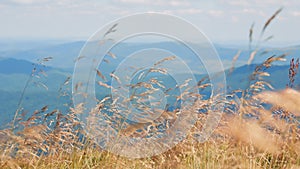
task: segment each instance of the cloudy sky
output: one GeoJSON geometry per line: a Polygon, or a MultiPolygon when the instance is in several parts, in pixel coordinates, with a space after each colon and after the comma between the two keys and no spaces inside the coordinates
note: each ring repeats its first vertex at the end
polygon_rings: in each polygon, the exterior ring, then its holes
{"type": "Polygon", "coordinates": [[[142,12],[160,12],[175,15],[185,19],[192,23],[205,33],[212,41],[224,43],[241,42],[247,42],[249,28],[254,21],[255,23],[254,35],[258,36],[264,22],[280,7],[284,8],[282,12],[277,19],[272,22],[269,28],[266,32],[266,36],[274,35],[273,44],[300,44],[300,0],[233,0],[170,0],[0,0],[0,39],[78,39],[85,40],[106,23],[124,16],[142,12]]]}

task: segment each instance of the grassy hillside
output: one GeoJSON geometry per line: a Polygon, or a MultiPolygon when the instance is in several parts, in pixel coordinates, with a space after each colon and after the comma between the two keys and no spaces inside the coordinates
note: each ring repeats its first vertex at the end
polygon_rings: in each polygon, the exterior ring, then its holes
{"type": "MultiPolygon", "coordinates": [[[[227,72],[230,89],[240,88],[244,91],[242,95],[235,92],[227,95],[237,94],[238,97],[229,97],[223,117],[217,129],[207,142],[201,143],[196,140],[198,134],[203,127],[207,114],[203,113],[198,114],[198,120],[185,139],[169,150],[159,155],[140,159],[130,159],[116,155],[102,148],[94,143],[92,138],[83,139],[84,133],[81,128],[77,117],[80,113],[80,108],[69,108],[71,103],[68,97],[70,93],[68,74],[55,70],[46,71],[48,77],[34,78],[27,89],[22,106],[24,110],[28,107],[36,107],[30,111],[20,111],[16,119],[14,129],[6,129],[0,130],[1,168],[90,168],[296,168],[300,166],[299,131],[299,120],[294,120],[299,117],[299,111],[298,100],[300,93],[291,89],[277,93],[264,93],[268,86],[258,84],[270,80],[277,87],[281,89],[289,82],[288,73],[289,66],[273,66],[264,70],[271,75],[266,79],[263,75],[255,73],[260,65],[251,65],[237,68],[232,72],[227,72]],[[44,87],[38,88],[34,85],[37,80],[48,85],[48,92],[44,87]],[[264,101],[273,104],[272,108],[264,107],[264,101]],[[249,78],[252,74],[256,77],[253,82],[249,78]],[[55,104],[68,103],[61,107],[55,104]],[[262,98],[262,102],[257,102],[257,98],[262,98]],[[275,100],[271,98],[281,98],[281,100],[275,100]],[[279,114],[271,114],[276,110],[279,114]],[[277,97],[268,97],[273,95],[277,97]],[[256,117],[255,119],[248,117],[256,117]]],[[[3,85],[1,97],[2,101],[14,101],[22,86],[12,79],[23,77],[24,82],[29,75],[21,74],[10,74],[9,76],[1,75],[4,80],[12,85],[3,85]]],[[[132,127],[128,126],[119,131],[120,137],[146,137],[141,135],[144,131],[148,134],[143,126],[132,127]]],[[[200,110],[205,110],[209,107],[210,99],[202,100],[200,110]]],[[[109,110],[112,106],[110,101],[106,101],[98,105],[104,104],[109,110]]],[[[16,103],[7,102],[4,107],[17,107],[16,103]]],[[[152,129],[158,129],[159,125],[153,124],[152,129]]],[[[172,117],[176,119],[177,115],[172,117]]],[[[198,106],[198,103],[193,106],[198,106]]]]}
{"type": "MultiPolygon", "coordinates": [[[[227,93],[211,93],[211,89],[220,87],[211,83],[205,74],[196,73],[197,83],[192,87],[188,78],[182,84],[177,84],[167,71],[159,68],[159,64],[155,64],[144,72],[139,71],[130,79],[130,83],[122,86],[112,86],[112,79],[121,84],[120,79],[114,72],[114,67],[100,65],[101,71],[93,70],[97,80],[95,84],[97,98],[92,98],[95,103],[90,109],[90,96],[83,83],[75,83],[72,94],[71,89],[72,79],[69,72],[49,66],[45,72],[38,64],[33,64],[33,71],[29,71],[28,62],[16,61],[16,65],[22,69],[26,69],[26,73],[15,71],[13,64],[0,71],[0,103],[1,123],[9,123],[0,130],[0,168],[126,168],[130,169],[159,168],[182,168],[186,169],[213,168],[300,168],[300,98],[298,69],[300,64],[297,58],[298,48],[294,48],[266,51],[258,46],[250,51],[244,50],[240,53],[241,57],[230,57],[223,60],[229,68],[226,72],[227,82],[226,86],[219,85],[227,89],[227,93]],[[71,94],[82,96],[80,102],[74,105],[71,99],[71,94]],[[163,108],[152,106],[162,104],[166,100],[166,104],[163,108]],[[128,93],[122,94],[123,88],[128,89],[128,93]],[[248,65],[240,66],[245,61],[248,65]],[[286,51],[294,51],[287,55],[286,51]],[[110,91],[116,91],[114,96],[110,91]],[[229,66],[236,64],[236,68],[229,66]],[[138,110],[139,114],[133,114],[138,110]]],[[[264,25],[258,41],[263,39],[265,30],[273,19],[283,10],[279,9],[274,14],[264,25]]],[[[144,46],[128,46],[124,45],[126,50],[119,48],[119,54],[126,56],[130,51],[139,49],[144,46]]],[[[62,58],[64,48],[58,48],[50,50],[62,58]]],[[[253,26],[249,32],[249,47],[253,47],[253,26]]],[[[106,63],[116,61],[111,65],[116,66],[121,59],[106,60],[106,63]]],[[[226,49],[224,58],[235,53],[226,49]]],[[[9,63],[2,58],[0,62],[6,67],[9,63]]],[[[57,59],[56,63],[67,67],[63,61],[57,59]]],[[[164,45],[168,48],[175,48],[165,43],[151,45],[164,45]]],[[[29,59],[34,54],[45,54],[31,51],[29,59]]],[[[218,72],[210,79],[218,77],[218,72]]],[[[168,62],[171,58],[159,62],[168,62]]],[[[179,77],[187,77],[184,73],[179,77]]],[[[9,53],[2,52],[2,56],[9,53]]],[[[72,45],[68,49],[74,49],[72,45]]],[[[75,46],[81,45],[76,42],[75,46]]]]}

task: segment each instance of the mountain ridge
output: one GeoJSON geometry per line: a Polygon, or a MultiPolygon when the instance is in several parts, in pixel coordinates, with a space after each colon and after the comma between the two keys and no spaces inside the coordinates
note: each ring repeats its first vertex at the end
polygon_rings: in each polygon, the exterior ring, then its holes
{"type": "MultiPolygon", "coordinates": [[[[74,68],[75,62],[82,48],[85,44],[85,41],[76,41],[60,44],[52,45],[26,50],[0,51],[0,57],[5,58],[12,58],[26,60],[32,62],[37,62],[37,59],[41,59],[41,57],[46,57],[50,56],[54,58],[48,65],[53,67],[57,67],[71,70],[74,68]]],[[[246,47],[242,49],[235,47],[231,48],[225,45],[216,44],[215,47],[225,67],[227,68],[231,66],[231,62],[233,58],[240,50],[241,52],[236,64],[240,66],[247,63],[250,53],[246,47]]],[[[278,48],[264,47],[260,49],[257,53],[257,55],[254,59],[253,63],[260,63],[269,57],[273,55],[280,55],[284,53],[288,53],[287,59],[289,60],[290,58],[300,56],[300,45],[295,45],[290,47],[278,48]],[[269,52],[267,53],[261,54],[266,50],[269,52]]],[[[135,50],[140,50],[146,47],[145,43],[127,43],[119,43],[119,46],[115,46],[113,51],[117,56],[122,55],[126,56],[135,50]]],[[[150,47],[161,47],[169,49],[176,48],[176,44],[172,42],[157,42],[150,44],[150,47]]],[[[183,51],[179,52],[179,57],[185,58],[183,51]]],[[[280,63],[283,64],[290,64],[288,63],[280,63]]]]}

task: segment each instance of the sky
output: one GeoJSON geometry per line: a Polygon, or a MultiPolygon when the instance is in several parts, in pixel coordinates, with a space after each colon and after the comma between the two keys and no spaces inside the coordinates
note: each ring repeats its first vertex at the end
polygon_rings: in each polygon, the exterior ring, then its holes
{"type": "Polygon", "coordinates": [[[249,28],[254,22],[254,38],[259,36],[259,33],[267,19],[278,9],[283,7],[283,11],[280,14],[270,25],[266,32],[266,37],[274,35],[274,38],[268,43],[275,44],[282,44],[287,45],[300,44],[300,0],[241,0],[192,0],[0,0],[0,40],[11,39],[53,39],[86,40],[100,28],[106,24],[121,17],[143,12],[157,12],[174,15],[182,18],[193,24],[197,27],[213,42],[226,44],[239,43],[244,43],[248,41],[249,28]]]}

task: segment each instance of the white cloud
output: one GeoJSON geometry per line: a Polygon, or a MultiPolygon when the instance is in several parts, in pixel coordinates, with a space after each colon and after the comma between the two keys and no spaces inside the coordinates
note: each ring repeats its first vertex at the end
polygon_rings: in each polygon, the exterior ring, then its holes
{"type": "Polygon", "coordinates": [[[233,6],[249,6],[249,2],[248,2],[244,0],[232,0],[230,1],[224,1],[224,3],[227,3],[233,6]]]}
{"type": "Polygon", "coordinates": [[[178,9],[174,10],[176,9],[166,10],[149,10],[146,12],[158,12],[163,14],[178,15],[185,15],[187,16],[199,14],[203,13],[204,11],[200,9],[190,8],[184,8],[182,9],[178,9]]]}
{"type": "Polygon", "coordinates": [[[3,2],[18,4],[37,4],[38,3],[39,4],[47,2],[49,2],[49,0],[7,0],[3,2]]]}
{"type": "Polygon", "coordinates": [[[244,8],[240,10],[235,10],[231,12],[232,14],[237,15],[249,16],[249,15],[253,16],[268,17],[268,16],[263,10],[252,8],[244,8]]]}
{"type": "Polygon", "coordinates": [[[190,8],[186,9],[182,9],[176,10],[176,13],[179,14],[184,14],[191,15],[203,13],[203,10],[194,8],[190,8]]]}
{"type": "Polygon", "coordinates": [[[245,13],[253,14],[257,13],[257,10],[256,10],[252,8],[245,8],[240,12],[245,13]]]}
{"type": "Polygon", "coordinates": [[[300,0],[294,0],[285,1],[281,0],[219,0],[207,1],[191,0],[96,0],[0,0],[0,19],[4,27],[0,33],[0,37],[13,36],[19,37],[20,36],[28,37],[51,36],[62,37],[72,36],[89,37],[90,33],[96,30],[103,25],[112,20],[118,19],[119,17],[140,12],[148,12],[150,11],[176,15],[182,17],[196,25],[206,33],[209,38],[224,41],[228,39],[240,39],[247,38],[247,31],[250,25],[254,22],[259,26],[265,22],[276,10],[283,6],[284,8],[277,19],[281,21],[272,25],[277,32],[273,32],[278,40],[284,39],[288,40],[299,41],[298,31],[300,23],[298,19],[300,16],[300,0]],[[220,27],[229,31],[226,33],[220,31],[220,27]],[[18,30],[21,26],[23,31],[18,30]],[[58,28],[56,25],[62,25],[58,28]],[[50,36],[48,32],[52,33],[50,36]]]}
{"type": "Polygon", "coordinates": [[[39,1],[31,0],[12,0],[10,1],[14,3],[25,4],[30,4],[38,2],[39,1]]]}
{"type": "Polygon", "coordinates": [[[33,6],[31,7],[38,6],[60,6],[67,5],[65,6],[71,5],[78,4],[78,5],[86,3],[85,1],[79,0],[2,0],[1,2],[0,0],[0,4],[13,5],[21,5],[19,6],[26,5],[28,7],[33,6]]]}
{"type": "Polygon", "coordinates": [[[289,5],[290,3],[291,2],[295,0],[286,1],[284,0],[221,0],[223,4],[227,4],[231,6],[240,7],[261,7],[276,6],[280,7],[281,6],[289,5]]]}
{"type": "Polygon", "coordinates": [[[168,1],[168,2],[171,6],[180,7],[186,6],[190,6],[190,3],[187,1],[168,1]]]}
{"type": "Polygon", "coordinates": [[[118,4],[119,3],[135,5],[142,5],[159,6],[168,6],[179,7],[183,7],[190,6],[190,5],[189,1],[185,0],[171,0],[167,1],[163,0],[114,0],[114,2],[118,4]]]}
{"type": "Polygon", "coordinates": [[[148,0],[114,0],[115,3],[118,4],[136,5],[164,5],[165,3],[165,1],[159,0],[152,0],[154,1],[148,0]]]}
{"type": "Polygon", "coordinates": [[[126,3],[137,4],[142,4],[149,3],[149,1],[145,0],[116,0],[122,3],[126,3]]]}
{"type": "Polygon", "coordinates": [[[291,15],[295,17],[299,17],[300,15],[300,11],[294,11],[290,13],[291,15]]]}
{"type": "Polygon", "coordinates": [[[231,16],[231,18],[232,22],[236,23],[239,22],[239,17],[235,16],[231,16]]]}
{"type": "MultiPolygon", "coordinates": [[[[160,13],[165,14],[174,15],[174,11],[170,10],[163,10],[158,12],[160,12],[160,13]]],[[[147,11],[150,12],[156,12],[158,11],[147,11]]]]}
{"type": "Polygon", "coordinates": [[[221,10],[209,10],[207,13],[212,16],[215,17],[219,17],[223,16],[224,12],[221,10]]]}

